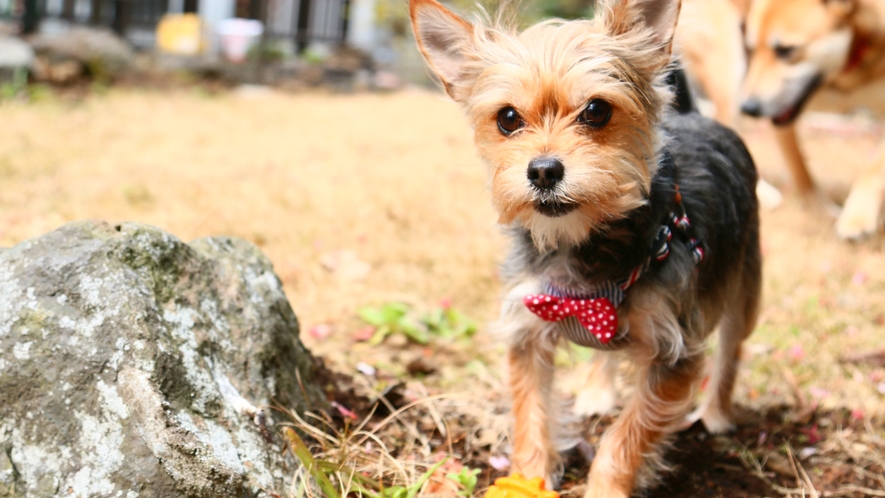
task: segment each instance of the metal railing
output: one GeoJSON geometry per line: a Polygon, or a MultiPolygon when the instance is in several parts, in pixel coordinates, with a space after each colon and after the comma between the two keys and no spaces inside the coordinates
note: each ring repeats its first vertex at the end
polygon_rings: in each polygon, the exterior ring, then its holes
{"type": "MultiPolygon", "coordinates": [[[[213,2],[217,0],[0,0],[0,17],[21,21],[25,18],[26,6],[35,7],[38,18],[64,21],[74,24],[88,24],[109,27],[124,35],[129,28],[153,29],[165,13],[169,12],[171,3],[199,13],[199,2],[213,2]]],[[[350,0],[237,0],[233,6],[235,11],[230,14],[259,19],[265,23],[267,36],[278,39],[291,39],[300,52],[311,42],[319,41],[340,44],[346,41],[350,0]]]]}
{"type": "Polygon", "coordinates": [[[346,40],[348,25],[348,17],[350,0],[251,0],[265,5],[261,11],[265,13],[265,21],[268,36],[272,38],[285,38],[292,39],[300,52],[311,42],[319,41],[340,44],[346,40]]]}

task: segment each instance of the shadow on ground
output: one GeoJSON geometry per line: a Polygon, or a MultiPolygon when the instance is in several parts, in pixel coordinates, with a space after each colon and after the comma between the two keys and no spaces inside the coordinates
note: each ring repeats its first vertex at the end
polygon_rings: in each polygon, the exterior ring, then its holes
{"type": "MultiPolygon", "coordinates": [[[[852,418],[849,411],[818,411],[811,409],[797,411],[785,405],[758,412],[741,409],[738,418],[738,427],[732,434],[717,436],[709,435],[699,422],[678,435],[666,458],[674,470],[666,475],[660,486],[647,492],[646,497],[687,498],[691,497],[754,498],[765,496],[829,496],[852,497],[885,496],[885,468],[883,460],[885,448],[879,423],[852,418]]],[[[579,491],[588,464],[582,463],[566,470],[563,496],[571,496],[570,488],[579,491]]],[[[590,439],[597,440],[611,420],[601,420],[590,439]]]]}

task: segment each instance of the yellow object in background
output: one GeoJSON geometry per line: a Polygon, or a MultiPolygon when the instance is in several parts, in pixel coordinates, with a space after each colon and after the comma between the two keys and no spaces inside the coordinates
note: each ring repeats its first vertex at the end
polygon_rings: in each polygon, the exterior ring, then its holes
{"type": "Polygon", "coordinates": [[[494,485],[488,489],[485,498],[560,498],[559,492],[545,490],[545,482],[542,478],[538,477],[527,479],[522,475],[518,473],[514,473],[513,475],[496,479],[494,485]]]}
{"type": "Polygon", "coordinates": [[[196,14],[189,13],[185,14],[165,14],[157,26],[156,34],[157,48],[162,52],[180,55],[197,55],[203,52],[205,48],[202,21],[196,14]]]}

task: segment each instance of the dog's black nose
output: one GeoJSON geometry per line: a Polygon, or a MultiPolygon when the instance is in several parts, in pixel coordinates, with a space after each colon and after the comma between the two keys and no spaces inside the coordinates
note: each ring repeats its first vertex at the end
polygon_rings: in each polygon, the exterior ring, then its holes
{"type": "Polygon", "coordinates": [[[532,184],[539,189],[545,190],[554,188],[557,183],[562,180],[564,173],[564,167],[559,159],[550,157],[539,157],[530,161],[527,172],[527,177],[532,184]]]}
{"type": "Polygon", "coordinates": [[[741,106],[741,111],[745,114],[754,117],[760,117],[762,114],[762,104],[758,99],[754,98],[749,98],[743,102],[741,106]]]}

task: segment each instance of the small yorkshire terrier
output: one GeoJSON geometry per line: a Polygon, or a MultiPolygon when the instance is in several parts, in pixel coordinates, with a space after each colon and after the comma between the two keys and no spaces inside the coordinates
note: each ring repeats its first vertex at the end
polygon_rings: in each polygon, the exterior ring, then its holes
{"type": "Polygon", "coordinates": [[[554,349],[560,338],[606,351],[623,351],[635,365],[637,380],[633,395],[601,441],[589,475],[587,497],[628,497],[633,490],[653,482],[662,444],[687,421],[700,419],[711,433],[731,428],[731,399],[742,343],[755,327],[759,305],[761,272],[755,166],[743,143],[733,132],[695,113],[680,115],[668,108],[673,95],[665,80],[671,68],[671,46],[681,0],[599,0],[593,21],[546,21],[520,32],[506,26],[469,23],[434,0],[410,0],[411,21],[421,52],[452,98],[462,104],[473,127],[480,156],[490,165],[493,204],[512,238],[513,249],[504,267],[506,294],[498,326],[509,337],[509,376],[514,410],[513,469],[527,476],[541,476],[554,487],[562,465],[555,446],[558,410],[552,391],[554,349]],[[694,414],[688,415],[704,366],[704,340],[719,326],[719,346],[706,399],[694,414]]]}

